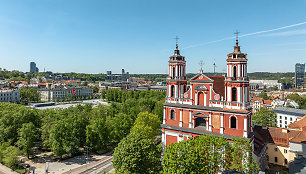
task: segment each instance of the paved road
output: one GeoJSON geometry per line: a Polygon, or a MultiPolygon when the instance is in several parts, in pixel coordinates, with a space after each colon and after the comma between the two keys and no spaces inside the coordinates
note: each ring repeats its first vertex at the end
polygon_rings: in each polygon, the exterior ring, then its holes
{"type": "Polygon", "coordinates": [[[106,172],[112,171],[110,170],[114,169],[113,165],[112,164],[113,157],[112,157],[108,159],[92,168],[87,170],[87,171],[80,173],[83,174],[103,174],[104,170],[106,172]]]}
{"type": "Polygon", "coordinates": [[[113,152],[112,151],[103,155],[104,157],[97,161],[93,161],[87,164],[85,164],[81,166],[70,170],[63,173],[64,174],[92,174],[103,173],[103,171],[107,171],[108,172],[112,170],[113,168],[112,164],[113,156],[112,157],[113,152]]]}

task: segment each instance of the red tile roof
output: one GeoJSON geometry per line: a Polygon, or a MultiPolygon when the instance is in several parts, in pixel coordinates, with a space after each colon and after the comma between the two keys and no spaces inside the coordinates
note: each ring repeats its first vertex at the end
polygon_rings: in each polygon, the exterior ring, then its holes
{"type": "Polygon", "coordinates": [[[224,76],[207,76],[215,81],[213,83],[213,88],[216,93],[221,95],[224,99],[225,94],[224,81],[225,80],[224,76]]]}

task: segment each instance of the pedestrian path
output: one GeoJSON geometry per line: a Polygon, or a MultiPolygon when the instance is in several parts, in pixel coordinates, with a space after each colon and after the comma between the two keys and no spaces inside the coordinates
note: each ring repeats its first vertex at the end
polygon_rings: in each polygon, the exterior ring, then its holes
{"type": "Polygon", "coordinates": [[[18,174],[18,173],[9,168],[4,165],[0,164],[0,174],[18,174]]]}

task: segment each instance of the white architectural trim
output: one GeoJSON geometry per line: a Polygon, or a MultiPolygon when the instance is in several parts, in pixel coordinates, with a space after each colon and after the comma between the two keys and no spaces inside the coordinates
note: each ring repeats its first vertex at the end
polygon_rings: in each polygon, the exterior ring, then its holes
{"type": "Polygon", "coordinates": [[[182,117],[183,110],[180,110],[180,116],[179,127],[182,127],[182,122],[183,124],[182,117]]]}
{"type": "Polygon", "coordinates": [[[223,117],[224,117],[222,113],[221,117],[221,121],[220,130],[220,134],[224,134],[224,122],[223,124],[224,120],[223,117]]]}
{"type": "Polygon", "coordinates": [[[247,138],[245,137],[247,137],[247,133],[248,129],[247,131],[248,126],[247,122],[247,118],[244,118],[244,128],[243,137],[247,138]]]}
{"type": "Polygon", "coordinates": [[[189,128],[192,128],[192,112],[193,111],[189,110],[189,128]]]}

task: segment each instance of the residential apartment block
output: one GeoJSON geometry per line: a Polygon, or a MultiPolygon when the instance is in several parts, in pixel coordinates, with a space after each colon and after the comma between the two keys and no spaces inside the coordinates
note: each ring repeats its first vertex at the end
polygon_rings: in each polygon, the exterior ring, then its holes
{"type": "Polygon", "coordinates": [[[0,89],[0,102],[7,102],[16,103],[20,103],[20,90],[18,89],[0,89]]]}
{"type": "Polygon", "coordinates": [[[287,128],[289,124],[299,120],[304,116],[306,115],[306,110],[292,108],[282,107],[278,107],[273,110],[276,112],[277,116],[277,127],[282,128],[287,128]]]}

